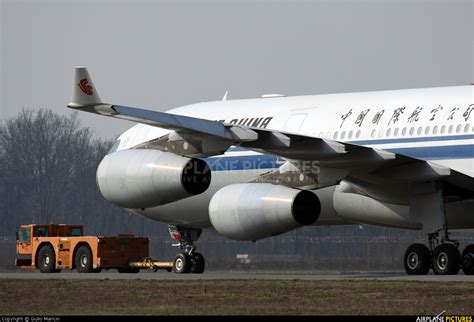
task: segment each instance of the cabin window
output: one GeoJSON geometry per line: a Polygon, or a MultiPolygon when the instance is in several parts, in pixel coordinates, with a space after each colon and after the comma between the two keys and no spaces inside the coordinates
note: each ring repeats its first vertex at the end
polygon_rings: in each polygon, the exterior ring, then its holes
{"type": "Polygon", "coordinates": [[[422,134],[423,128],[421,127],[419,127],[417,131],[417,134],[420,135],[422,134]]]}
{"type": "Polygon", "coordinates": [[[405,126],[402,131],[402,136],[405,136],[407,132],[407,128],[405,126]]]}
{"type": "Polygon", "coordinates": [[[456,133],[460,133],[462,129],[462,125],[460,124],[458,125],[457,125],[456,129],[456,133]]]}
{"type": "Polygon", "coordinates": [[[361,130],[358,130],[356,134],[356,138],[359,138],[361,134],[361,130]]]}
{"type": "Polygon", "coordinates": [[[394,136],[397,137],[398,136],[399,128],[396,128],[394,131],[394,136]]]}
{"type": "Polygon", "coordinates": [[[386,133],[386,135],[388,138],[391,134],[392,129],[390,128],[389,128],[386,133]]]}
{"type": "Polygon", "coordinates": [[[411,127],[409,133],[409,134],[411,137],[414,133],[414,127],[411,127]]]}
{"type": "Polygon", "coordinates": [[[450,125],[448,129],[448,133],[451,134],[453,132],[454,126],[452,125],[450,125]]]}
{"type": "Polygon", "coordinates": [[[378,133],[378,137],[380,138],[383,137],[384,133],[384,129],[380,129],[378,133]]]}
{"type": "Polygon", "coordinates": [[[444,125],[443,125],[440,130],[440,134],[444,134],[446,130],[446,126],[444,125]]]}
{"type": "Polygon", "coordinates": [[[345,135],[346,134],[344,130],[341,134],[341,140],[344,140],[345,136],[345,135]]]}
{"type": "Polygon", "coordinates": [[[470,126],[469,124],[466,124],[464,130],[465,133],[469,132],[470,126]]]}
{"type": "Polygon", "coordinates": [[[429,135],[430,131],[430,126],[427,126],[425,129],[425,135],[429,135]]]}
{"type": "Polygon", "coordinates": [[[351,130],[348,135],[348,139],[352,139],[353,133],[353,131],[351,130]]]}
{"type": "Polygon", "coordinates": [[[333,137],[335,141],[336,140],[338,139],[338,132],[335,132],[333,137]]]}
{"type": "Polygon", "coordinates": [[[438,132],[438,126],[435,126],[433,129],[433,134],[435,134],[435,136],[438,132]]]}

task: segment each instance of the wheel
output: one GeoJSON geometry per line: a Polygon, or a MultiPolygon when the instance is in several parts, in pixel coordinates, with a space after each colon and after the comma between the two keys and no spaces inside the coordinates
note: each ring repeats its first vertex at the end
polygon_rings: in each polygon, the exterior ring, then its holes
{"type": "Polygon", "coordinates": [[[75,266],[78,272],[81,273],[89,273],[93,271],[93,266],[92,268],[93,262],[92,253],[89,247],[84,245],[83,245],[78,248],[78,249],[75,256],[75,266]]]}
{"type": "Polygon", "coordinates": [[[431,259],[430,252],[426,245],[420,244],[411,244],[407,249],[404,256],[404,264],[407,274],[412,275],[426,275],[430,269],[431,259]]]}
{"type": "Polygon", "coordinates": [[[136,267],[126,267],[124,268],[117,268],[117,271],[120,273],[132,273],[134,274],[139,273],[140,269],[136,267]]]}
{"type": "Polygon", "coordinates": [[[441,244],[434,249],[433,256],[433,269],[436,275],[453,275],[457,274],[460,269],[461,257],[458,248],[451,244],[441,244]]]}
{"type": "Polygon", "coordinates": [[[466,246],[462,254],[462,269],[465,275],[474,275],[474,244],[469,244],[471,245],[466,246]]]}
{"type": "Polygon", "coordinates": [[[173,267],[174,272],[178,274],[189,273],[191,266],[190,256],[184,253],[178,253],[175,258],[174,262],[173,267]]]}
{"type": "Polygon", "coordinates": [[[199,253],[193,253],[191,256],[191,263],[190,272],[193,273],[201,274],[204,272],[205,266],[205,261],[203,256],[199,253]]]}
{"type": "Polygon", "coordinates": [[[39,270],[40,269],[41,273],[52,273],[56,271],[55,268],[55,253],[51,246],[47,245],[42,247],[41,247],[40,251],[39,249],[37,260],[39,270]]]}

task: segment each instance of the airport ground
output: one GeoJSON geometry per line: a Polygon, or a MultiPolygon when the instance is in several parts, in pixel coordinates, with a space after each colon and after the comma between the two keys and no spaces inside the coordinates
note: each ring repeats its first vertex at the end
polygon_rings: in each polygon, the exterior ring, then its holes
{"type": "Polygon", "coordinates": [[[164,314],[233,315],[257,314],[284,315],[354,315],[437,315],[442,312],[451,315],[474,315],[474,277],[462,275],[444,277],[432,275],[413,278],[400,274],[367,273],[363,274],[246,274],[216,273],[178,275],[164,272],[155,273],[125,274],[110,273],[92,274],[63,273],[59,274],[19,273],[0,273],[0,315],[48,315],[147,314],[160,315],[164,314]]]}

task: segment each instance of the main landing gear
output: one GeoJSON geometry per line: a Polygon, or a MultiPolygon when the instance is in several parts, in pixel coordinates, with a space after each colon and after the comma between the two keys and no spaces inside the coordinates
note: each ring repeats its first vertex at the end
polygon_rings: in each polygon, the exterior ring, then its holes
{"type": "Polygon", "coordinates": [[[454,275],[458,273],[461,267],[465,275],[474,275],[474,244],[466,246],[461,256],[459,249],[459,241],[449,239],[449,235],[445,226],[444,228],[428,235],[429,239],[429,248],[423,244],[413,244],[409,246],[405,253],[404,260],[405,271],[410,275],[426,275],[431,267],[436,275],[454,275]],[[439,236],[442,231],[442,237],[439,236]]]}
{"type": "Polygon", "coordinates": [[[174,272],[179,274],[190,273],[202,274],[205,269],[205,260],[201,253],[195,252],[196,248],[193,244],[194,241],[198,240],[202,232],[202,229],[196,229],[186,228],[170,225],[168,227],[171,237],[179,243],[172,245],[178,247],[183,251],[175,256],[173,268],[174,272]]]}
{"type": "Polygon", "coordinates": [[[409,246],[405,253],[404,260],[405,271],[410,275],[423,275],[428,273],[431,267],[436,275],[454,275],[458,273],[461,268],[466,275],[474,275],[474,244],[468,245],[460,255],[459,242],[449,238],[449,235],[446,216],[444,186],[443,182],[438,181],[419,184],[412,187],[412,199],[410,203],[410,215],[421,222],[425,231],[435,231],[428,234],[429,243],[428,247],[423,244],[413,244],[409,246]]]}

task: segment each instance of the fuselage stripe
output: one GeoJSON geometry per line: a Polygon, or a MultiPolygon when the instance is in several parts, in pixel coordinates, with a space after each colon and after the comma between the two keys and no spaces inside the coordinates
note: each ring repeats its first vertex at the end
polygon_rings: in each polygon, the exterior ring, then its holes
{"type": "MultiPolygon", "coordinates": [[[[262,154],[260,155],[241,155],[237,156],[233,155],[208,158],[204,159],[208,164],[212,171],[252,170],[253,169],[267,169],[278,168],[285,160],[269,155],[262,154]]],[[[435,146],[424,147],[394,148],[385,150],[407,156],[425,160],[440,160],[463,159],[469,159],[474,158],[474,144],[467,145],[435,146]]],[[[236,148],[243,152],[246,149],[236,148]]]]}
{"type": "Polygon", "coordinates": [[[423,142],[429,142],[459,140],[465,140],[474,139],[474,135],[453,135],[449,136],[445,136],[423,137],[397,138],[389,139],[360,140],[352,141],[348,141],[347,143],[362,145],[371,145],[400,143],[423,142]]]}

